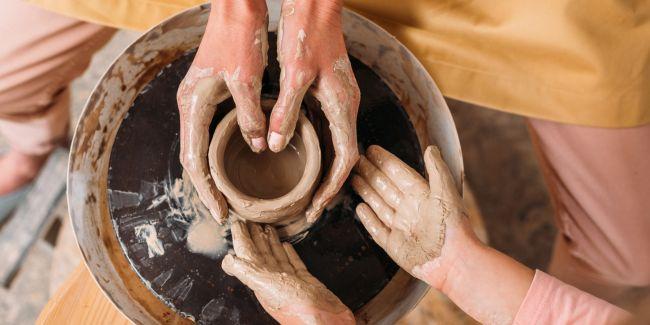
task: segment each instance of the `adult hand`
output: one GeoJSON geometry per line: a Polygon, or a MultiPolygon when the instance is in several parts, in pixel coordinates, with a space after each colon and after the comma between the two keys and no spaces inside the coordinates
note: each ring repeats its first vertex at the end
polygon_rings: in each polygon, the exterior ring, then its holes
{"type": "Polygon", "coordinates": [[[264,226],[254,223],[245,224],[239,221],[232,223],[231,229],[236,256],[228,255],[223,259],[222,266],[225,272],[236,277],[255,292],[256,296],[263,307],[274,319],[282,324],[296,324],[300,323],[317,324],[354,324],[355,320],[351,311],[330,291],[326,287],[310,274],[290,243],[281,243],[275,230],[272,226],[264,226]]]}
{"type": "Polygon", "coordinates": [[[331,168],[319,188],[315,193],[311,204],[307,211],[307,221],[314,222],[340,189],[358,158],[358,151],[356,137],[356,120],[360,97],[359,90],[350,63],[343,38],[341,22],[342,1],[327,1],[309,0],[297,2],[293,0],[284,0],[278,31],[277,45],[279,62],[281,69],[279,97],[271,115],[267,140],[270,149],[275,152],[283,150],[292,137],[303,97],[308,90],[319,100],[330,127],[335,153],[335,157],[331,168]]]}
{"type": "Polygon", "coordinates": [[[209,18],[205,33],[191,67],[179,87],[177,98],[180,115],[180,144],[181,148],[180,161],[187,172],[201,199],[216,220],[222,223],[227,217],[228,212],[227,203],[210,176],[207,160],[207,153],[209,141],[209,126],[220,102],[232,96],[237,107],[237,119],[244,138],[254,152],[263,151],[267,146],[265,138],[266,130],[265,116],[260,108],[260,96],[262,75],[267,62],[267,8],[264,0],[251,0],[249,1],[213,1],[209,18]]]}
{"type": "Polygon", "coordinates": [[[438,287],[435,283],[431,283],[436,272],[440,281],[444,281],[445,271],[451,265],[448,261],[453,260],[453,256],[446,259],[439,259],[445,248],[458,237],[467,237],[467,218],[462,200],[456,188],[451,175],[437,148],[433,146],[428,147],[424,156],[429,183],[418,173],[396,157],[379,146],[371,146],[357,166],[352,181],[352,186],[365,202],[358,205],[356,211],[360,219],[373,238],[389,255],[399,265],[414,276],[427,282],[434,287],[438,287]]]}

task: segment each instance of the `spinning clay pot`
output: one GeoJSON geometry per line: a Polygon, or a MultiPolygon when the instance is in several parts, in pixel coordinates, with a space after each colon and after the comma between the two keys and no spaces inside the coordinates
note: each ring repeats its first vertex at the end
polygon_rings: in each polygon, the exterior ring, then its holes
{"type": "MultiPolygon", "coordinates": [[[[318,138],[314,128],[304,114],[300,114],[294,136],[286,149],[278,153],[273,153],[268,149],[258,154],[252,152],[244,140],[237,124],[236,110],[232,110],[218,124],[211,141],[208,155],[211,173],[217,186],[227,199],[229,206],[238,216],[254,222],[278,224],[281,234],[284,226],[304,217],[304,211],[311,199],[319,178],[321,155],[318,138]]],[[[273,101],[266,100],[263,106],[272,107],[273,101]]]]}

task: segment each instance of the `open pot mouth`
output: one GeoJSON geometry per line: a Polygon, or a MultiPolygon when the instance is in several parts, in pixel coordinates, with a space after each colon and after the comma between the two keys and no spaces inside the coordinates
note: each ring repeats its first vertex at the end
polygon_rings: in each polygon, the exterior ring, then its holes
{"type": "MultiPolygon", "coordinates": [[[[304,161],[303,172],[295,186],[289,191],[277,197],[269,198],[260,198],[246,193],[233,183],[226,169],[225,156],[232,137],[238,135],[234,132],[239,132],[236,115],[236,108],[226,115],[218,125],[210,145],[209,156],[210,167],[216,184],[219,189],[226,197],[231,205],[235,205],[245,210],[250,210],[254,214],[261,214],[277,212],[291,208],[306,197],[311,197],[320,172],[320,165],[321,153],[317,133],[305,115],[300,113],[296,126],[294,136],[300,136],[304,150],[304,161]]],[[[247,146],[244,150],[250,150],[247,146]]]]}
{"type": "Polygon", "coordinates": [[[228,141],[224,154],[218,158],[223,159],[227,179],[235,189],[244,194],[257,200],[274,200],[279,199],[288,194],[299,185],[305,174],[306,164],[306,155],[304,145],[300,135],[296,133],[283,151],[275,153],[267,149],[259,153],[254,153],[239,132],[234,132],[228,141]]]}

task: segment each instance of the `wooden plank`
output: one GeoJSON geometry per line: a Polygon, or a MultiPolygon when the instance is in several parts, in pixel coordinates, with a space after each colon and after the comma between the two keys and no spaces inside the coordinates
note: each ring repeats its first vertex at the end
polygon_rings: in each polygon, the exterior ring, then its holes
{"type": "Polygon", "coordinates": [[[50,324],[54,325],[59,324],[83,324],[106,325],[123,325],[132,324],[129,320],[125,318],[105,296],[99,287],[92,278],[87,268],[81,263],[74,272],[50,300],[42,311],[36,323],[37,325],[50,324]]]}
{"type": "Polygon", "coordinates": [[[14,214],[0,232],[0,255],[2,259],[0,266],[0,284],[6,287],[30,248],[48,223],[51,216],[50,212],[59,198],[63,195],[65,188],[68,153],[66,149],[57,149],[49,158],[44,168],[36,180],[33,188],[27,196],[24,202],[19,205],[14,214]]]}
{"type": "Polygon", "coordinates": [[[43,288],[47,288],[49,281],[49,269],[51,265],[53,248],[46,242],[42,240],[38,240],[29,251],[20,270],[11,284],[11,286],[5,293],[10,300],[8,304],[5,304],[0,323],[5,324],[33,324],[43,307],[47,303],[49,296],[49,292],[43,288]]]}
{"type": "Polygon", "coordinates": [[[54,213],[59,218],[61,218],[62,222],[56,243],[54,248],[52,266],[50,273],[49,294],[53,295],[75,269],[83,260],[76,241],[68,213],[66,200],[62,197],[54,213]]]}

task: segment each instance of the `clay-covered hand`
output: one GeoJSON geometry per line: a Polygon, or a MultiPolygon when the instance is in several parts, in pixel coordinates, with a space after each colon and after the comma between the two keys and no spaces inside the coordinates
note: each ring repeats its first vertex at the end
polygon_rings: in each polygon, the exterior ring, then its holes
{"type": "Polygon", "coordinates": [[[433,146],[427,148],[424,157],[429,183],[413,169],[389,152],[378,146],[370,146],[355,168],[355,174],[352,179],[352,186],[365,202],[358,205],[356,211],[360,219],[373,238],[391,257],[399,265],[414,276],[428,282],[431,280],[431,271],[441,267],[439,259],[451,232],[463,228],[461,225],[466,215],[463,203],[450,173],[437,148],[433,146]]]}
{"type": "Polygon", "coordinates": [[[330,291],[326,287],[310,274],[290,243],[281,243],[275,229],[270,226],[264,226],[254,223],[248,223],[248,227],[243,222],[237,221],[232,224],[231,229],[236,256],[227,255],[222,262],[222,267],[227,274],[235,276],[252,290],[265,310],[276,320],[282,324],[354,324],[355,320],[351,311],[330,291]]]}
{"type": "Polygon", "coordinates": [[[306,213],[308,222],[314,222],[341,188],[358,158],[358,151],[356,137],[356,120],[360,97],[359,89],[350,64],[343,37],[341,19],[342,1],[338,0],[329,1],[311,0],[298,1],[292,0],[283,0],[277,40],[278,58],[281,69],[279,97],[271,114],[267,140],[270,149],[275,152],[281,151],[292,138],[304,94],[309,91],[319,100],[324,113],[329,122],[335,154],[333,165],[314,195],[312,203],[306,213]]]}
{"type": "Polygon", "coordinates": [[[268,44],[267,39],[267,8],[264,0],[252,0],[250,1],[213,1],[208,23],[197,53],[189,70],[179,86],[177,97],[181,123],[180,128],[180,159],[183,166],[188,173],[202,201],[207,207],[215,219],[221,223],[226,219],[228,211],[227,204],[210,176],[207,158],[209,139],[209,127],[219,103],[232,96],[237,107],[237,120],[244,138],[254,152],[260,152],[266,148],[266,120],[260,106],[261,80],[267,61],[268,44]]]}

